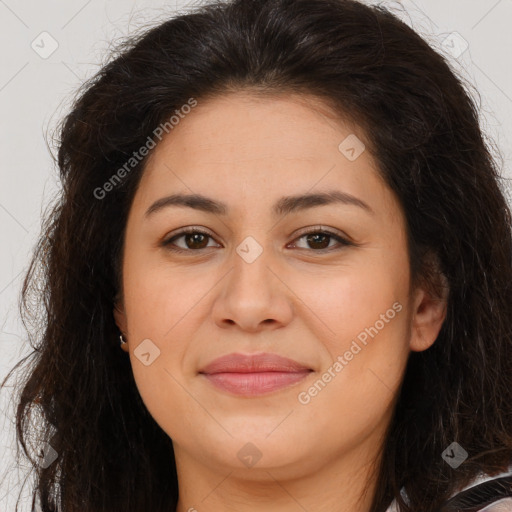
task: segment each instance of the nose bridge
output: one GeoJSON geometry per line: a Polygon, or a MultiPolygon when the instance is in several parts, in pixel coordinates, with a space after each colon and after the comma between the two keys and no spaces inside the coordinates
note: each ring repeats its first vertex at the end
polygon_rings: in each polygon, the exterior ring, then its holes
{"type": "Polygon", "coordinates": [[[235,249],[232,258],[233,269],[229,280],[229,284],[232,289],[231,293],[250,297],[258,294],[260,300],[269,300],[272,294],[272,288],[277,284],[273,282],[274,277],[268,267],[272,265],[272,249],[262,235],[259,235],[257,240],[255,236],[247,236],[242,241],[235,249]],[[251,295],[251,288],[253,291],[251,295]]]}
{"type": "Polygon", "coordinates": [[[272,246],[268,241],[270,237],[264,238],[264,234],[259,234],[259,242],[255,236],[247,236],[233,251],[230,264],[231,270],[223,281],[222,289],[216,299],[214,310],[216,321],[222,323],[235,323],[246,330],[254,330],[270,321],[280,324],[286,323],[290,319],[291,307],[284,291],[286,287],[279,286],[276,269],[272,271],[272,267],[275,267],[272,246]]]}

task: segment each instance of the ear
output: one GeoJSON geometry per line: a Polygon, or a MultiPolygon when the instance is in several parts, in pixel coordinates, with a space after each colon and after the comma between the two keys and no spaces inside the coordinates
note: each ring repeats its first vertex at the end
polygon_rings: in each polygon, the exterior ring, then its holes
{"type": "MultiPolygon", "coordinates": [[[[127,340],[127,324],[125,311],[124,306],[121,301],[117,301],[114,305],[113,312],[114,319],[117,326],[121,332],[126,342],[127,340]]],[[[122,345],[121,348],[127,352],[128,350],[128,343],[122,345]]]]}
{"type": "Polygon", "coordinates": [[[446,317],[448,294],[448,285],[445,277],[441,275],[440,278],[442,282],[436,293],[426,288],[418,288],[415,293],[413,303],[414,307],[412,312],[411,329],[410,348],[412,351],[419,352],[426,350],[433,345],[437,338],[446,317]]]}

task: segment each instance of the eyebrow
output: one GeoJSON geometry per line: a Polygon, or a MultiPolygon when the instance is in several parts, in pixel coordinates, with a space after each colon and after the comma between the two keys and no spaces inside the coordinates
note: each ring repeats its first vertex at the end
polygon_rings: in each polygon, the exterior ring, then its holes
{"type": "MultiPolygon", "coordinates": [[[[319,193],[308,193],[299,195],[282,197],[274,204],[273,213],[276,216],[285,215],[291,213],[325,205],[334,204],[354,205],[361,208],[374,216],[375,213],[369,205],[360,199],[350,194],[336,190],[319,193]]],[[[226,216],[229,210],[228,206],[224,203],[220,202],[199,194],[173,194],[159,199],[150,206],[145,213],[145,218],[164,208],[174,206],[190,208],[208,213],[226,216]]]]}

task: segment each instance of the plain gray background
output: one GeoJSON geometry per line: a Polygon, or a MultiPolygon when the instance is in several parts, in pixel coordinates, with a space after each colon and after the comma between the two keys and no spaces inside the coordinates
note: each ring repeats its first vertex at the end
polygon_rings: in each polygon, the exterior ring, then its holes
{"type": "MultiPolygon", "coordinates": [[[[1,120],[0,145],[0,218],[1,234],[0,269],[0,380],[12,366],[29,352],[17,308],[18,296],[31,251],[40,228],[41,214],[48,201],[59,188],[57,173],[46,142],[56,124],[66,112],[74,93],[82,82],[93,75],[104,61],[109,44],[144,27],[163,20],[177,9],[181,12],[202,2],[94,0],[0,0],[0,47],[2,58],[0,70],[0,98],[1,120]]],[[[483,130],[494,141],[502,154],[502,175],[512,179],[512,52],[512,0],[403,0],[402,2],[372,1],[387,6],[450,60],[455,71],[476,87],[480,95],[479,103],[483,130]]],[[[6,472],[14,463],[14,408],[10,387],[0,392],[0,479],[4,479],[0,488],[0,511],[13,511],[25,475],[23,470],[6,472]]],[[[28,495],[30,479],[23,494],[28,495]]],[[[29,510],[27,505],[19,510],[29,510]]]]}

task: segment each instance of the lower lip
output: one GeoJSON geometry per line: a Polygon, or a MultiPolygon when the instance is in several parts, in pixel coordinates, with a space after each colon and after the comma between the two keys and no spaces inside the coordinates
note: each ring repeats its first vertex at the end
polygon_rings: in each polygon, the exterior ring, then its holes
{"type": "Polygon", "coordinates": [[[301,371],[299,372],[266,372],[244,373],[237,373],[231,372],[211,374],[203,374],[212,385],[223,390],[237,395],[246,396],[256,396],[272,392],[284,388],[301,381],[311,373],[310,371],[301,371]]]}

